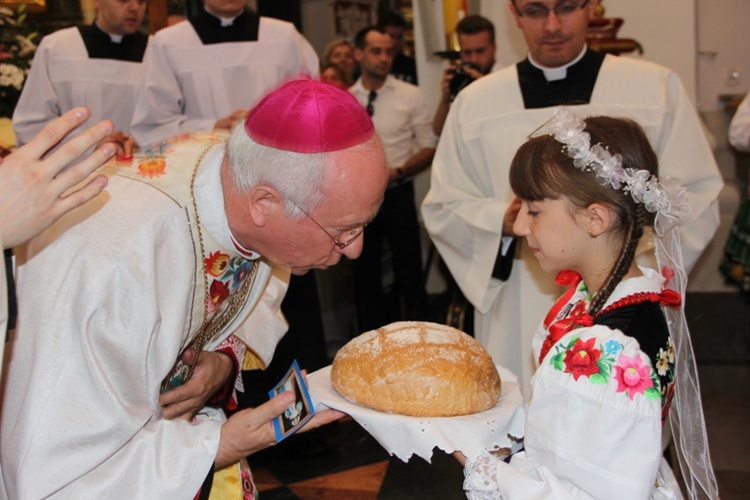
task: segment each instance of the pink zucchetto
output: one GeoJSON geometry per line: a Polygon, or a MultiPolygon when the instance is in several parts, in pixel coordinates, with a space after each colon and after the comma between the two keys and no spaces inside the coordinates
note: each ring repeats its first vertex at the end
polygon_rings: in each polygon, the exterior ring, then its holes
{"type": "Polygon", "coordinates": [[[314,153],[327,152],[345,149],[366,141],[374,135],[374,125],[364,109],[350,93],[323,82],[306,78],[289,82],[266,96],[249,114],[245,122],[245,129],[250,138],[259,144],[283,150],[304,153],[314,153]]]}

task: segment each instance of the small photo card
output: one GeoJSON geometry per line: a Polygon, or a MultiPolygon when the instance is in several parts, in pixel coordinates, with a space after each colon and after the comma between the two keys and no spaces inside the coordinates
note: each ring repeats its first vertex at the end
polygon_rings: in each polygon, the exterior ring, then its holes
{"type": "Polygon", "coordinates": [[[295,432],[313,416],[314,412],[314,407],[311,400],[306,383],[296,360],[294,360],[290,368],[280,382],[269,392],[269,396],[272,398],[281,393],[287,391],[293,391],[295,395],[295,403],[288,407],[285,412],[274,419],[274,426],[277,443],[281,441],[295,432]]]}

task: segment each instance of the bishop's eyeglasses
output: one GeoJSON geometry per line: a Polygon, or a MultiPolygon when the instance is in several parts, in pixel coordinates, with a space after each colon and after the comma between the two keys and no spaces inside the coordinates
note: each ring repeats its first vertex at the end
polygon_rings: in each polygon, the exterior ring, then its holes
{"type": "Polygon", "coordinates": [[[565,20],[571,17],[577,11],[584,8],[589,2],[589,0],[584,0],[583,2],[570,0],[565,0],[557,3],[552,9],[541,3],[535,2],[530,3],[519,8],[514,0],[513,4],[519,16],[528,18],[537,21],[541,21],[548,18],[550,12],[554,12],[556,17],[561,20],[565,20]]]}
{"type": "Polygon", "coordinates": [[[364,231],[367,225],[366,224],[347,230],[341,232],[346,235],[346,239],[342,241],[332,235],[308,213],[295,203],[290,201],[291,204],[293,205],[324,232],[334,243],[339,249],[344,249],[356,240],[364,231]]]}

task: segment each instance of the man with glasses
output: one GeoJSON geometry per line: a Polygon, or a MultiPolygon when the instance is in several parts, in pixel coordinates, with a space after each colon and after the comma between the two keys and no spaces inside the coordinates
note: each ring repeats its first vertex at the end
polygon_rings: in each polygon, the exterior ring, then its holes
{"type": "Polygon", "coordinates": [[[431,188],[422,207],[425,225],[441,255],[466,297],[475,307],[475,334],[498,364],[506,366],[519,376],[525,396],[530,397],[530,380],[534,367],[531,352],[531,338],[541,317],[561,291],[543,273],[525,243],[517,243],[511,228],[520,205],[515,203],[508,181],[508,171],[513,154],[532,132],[552,116],[554,105],[574,105],[578,113],[629,117],[643,125],[659,157],[661,172],[686,187],[691,213],[681,226],[685,266],[690,270],[718,227],[717,197],[723,183],[694,107],[675,72],[648,62],[592,52],[586,45],[588,23],[594,16],[597,0],[512,0],[507,7],[525,38],[529,53],[523,61],[478,80],[459,93],[450,110],[432,166],[431,188]]]}
{"type": "Polygon", "coordinates": [[[397,79],[390,73],[394,55],[394,44],[390,36],[380,28],[366,27],[355,36],[355,58],[359,64],[362,75],[349,90],[372,117],[376,132],[382,139],[390,169],[389,184],[381,211],[368,227],[368,236],[360,259],[353,264],[356,305],[359,333],[367,331],[399,319],[418,319],[420,315],[419,307],[423,296],[420,230],[414,196],[413,178],[418,173],[429,167],[435,150],[435,141],[431,129],[431,117],[424,95],[418,87],[397,79]],[[384,240],[390,250],[396,291],[395,300],[388,301],[384,293],[383,250],[384,240]]]}
{"type": "MultiPolygon", "coordinates": [[[[253,498],[252,477],[243,458],[275,443],[272,420],[295,402],[288,391],[257,407],[238,411],[227,419],[220,407],[231,394],[240,365],[267,366],[286,324],[278,309],[287,276],[334,266],[343,256],[354,260],[362,250],[364,226],[375,217],[388,181],[385,153],[366,112],[347,92],[309,78],[290,82],[264,98],[227,140],[210,134],[186,134],[170,140],[163,153],[112,171],[105,195],[68,214],[30,243],[18,266],[20,316],[5,392],[0,431],[2,470],[7,498],[44,498],[54,495],[76,498],[121,497],[126,498],[208,498],[212,482],[222,480],[221,498],[253,498]],[[197,380],[207,387],[197,393],[186,389],[197,380]],[[215,351],[229,339],[229,350],[215,351]]],[[[307,428],[317,427],[342,415],[328,409],[313,416],[307,428]]]]}

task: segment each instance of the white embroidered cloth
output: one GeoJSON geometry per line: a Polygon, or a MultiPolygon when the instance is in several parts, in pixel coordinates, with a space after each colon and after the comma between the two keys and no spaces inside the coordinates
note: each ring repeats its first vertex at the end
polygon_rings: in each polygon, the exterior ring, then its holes
{"type": "Polygon", "coordinates": [[[498,402],[494,407],[476,414],[454,417],[416,417],[384,413],[349,402],[337,393],[332,387],[330,381],[331,365],[307,376],[308,388],[316,409],[331,408],[341,411],[351,416],[381,444],[388,452],[406,462],[414,453],[430,462],[433,450],[436,446],[447,453],[460,451],[470,459],[475,459],[483,449],[491,450],[511,447],[513,440],[523,438],[525,417],[522,395],[516,378],[508,369],[497,366],[501,381],[501,394],[498,402]]]}

